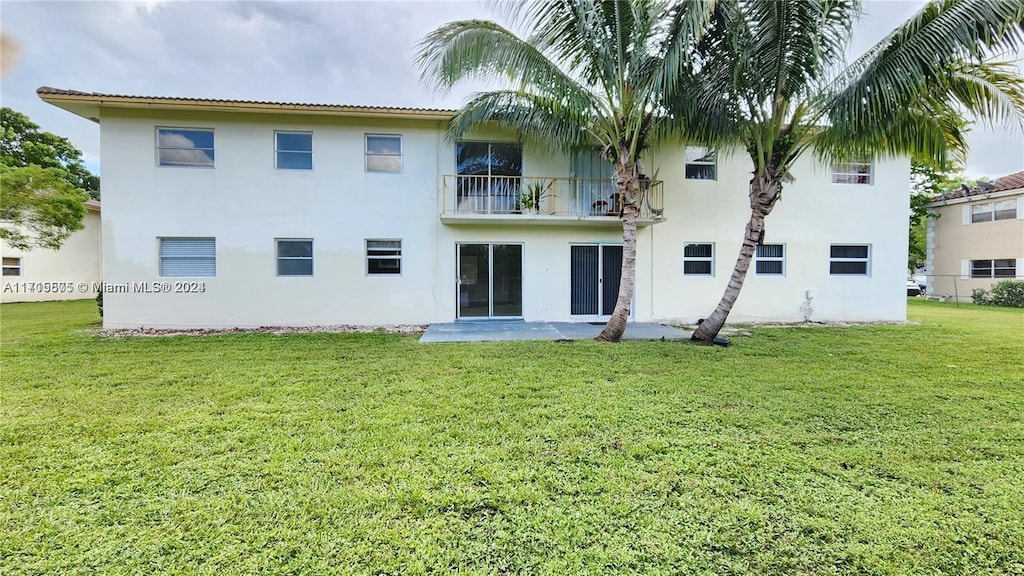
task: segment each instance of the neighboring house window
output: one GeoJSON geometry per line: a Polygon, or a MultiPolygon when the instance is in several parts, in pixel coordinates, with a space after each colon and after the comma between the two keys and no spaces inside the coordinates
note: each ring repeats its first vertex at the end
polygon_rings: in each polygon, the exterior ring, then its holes
{"type": "Polygon", "coordinates": [[[366,134],[365,139],[365,168],[367,172],[398,173],[402,172],[402,135],[378,135],[366,134]]]}
{"type": "Polygon", "coordinates": [[[277,276],[313,276],[313,241],[309,239],[276,239],[277,276]]]}
{"type": "Polygon", "coordinates": [[[299,170],[313,170],[313,134],[309,132],[287,132],[277,131],[275,136],[276,169],[299,170]]]}
{"type": "Polygon", "coordinates": [[[214,147],[214,130],[208,129],[157,128],[157,150],[159,166],[214,167],[215,152],[214,147]]]}
{"type": "Polygon", "coordinates": [[[713,276],[714,270],[714,244],[708,243],[689,243],[684,244],[683,265],[683,274],[687,276],[693,275],[698,276],[713,276]]]}
{"type": "Polygon", "coordinates": [[[367,275],[397,275],[401,274],[402,240],[366,239],[367,275]]]}
{"type": "Polygon", "coordinates": [[[830,274],[835,275],[860,275],[865,276],[869,274],[870,252],[870,247],[867,245],[831,245],[830,250],[830,274]]]}
{"type": "Polygon", "coordinates": [[[871,162],[867,161],[855,161],[834,165],[832,168],[832,182],[844,184],[867,184],[869,185],[873,183],[873,167],[871,162]]]}
{"type": "Polygon", "coordinates": [[[1014,278],[1016,275],[1016,259],[995,259],[991,260],[971,260],[971,278],[1014,278]]]}
{"type": "Polygon", "coordinates": [[[216,273],[216,251],[214,238],[160,238],[159,259],[159,274],[163,277],[214,277],[216,273]]]}
{"type": "Polygon", "coordinates": [[[784,275],[785,271],[785,247],[781,244],[765,244],[756,246],[755,271],[756,275],[784,275]]]}
{"type": "Polygon", "coordinates": [[[716,163],[716,151],[703,147],[687,147],[685,151],[685,179],[710,180],[716,180],[717,176],[716,163]]]}
{"type": "Polygon", "coordinates": [[[22,275],[22,259],[15,257],[2,257],[2,276],[13,276],[17,277],[22,275]]]}
{"type": "Polygon", "coordinates": [[[1001,201],[978,204],[971,205],[971,223],[986,222],[996,220],[1013,219],[1017,219],[1017,203],[1015,199],[1011,199],[1001,201]]]}

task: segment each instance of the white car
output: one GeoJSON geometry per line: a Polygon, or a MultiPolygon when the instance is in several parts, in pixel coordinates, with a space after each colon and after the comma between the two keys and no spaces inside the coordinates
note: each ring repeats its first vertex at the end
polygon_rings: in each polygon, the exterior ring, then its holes
{"type": "Polygon", "coordinates": [[[922,290],[918,283],[912,278],[907,280],[907,297],[915,296],[919,296],[922,294],[922,290]]]}

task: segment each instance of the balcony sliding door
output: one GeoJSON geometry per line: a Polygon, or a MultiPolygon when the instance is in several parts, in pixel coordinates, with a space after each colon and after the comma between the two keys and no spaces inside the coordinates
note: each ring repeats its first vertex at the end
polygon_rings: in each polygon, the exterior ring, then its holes
{"type": "Polygon", "coordinates": [[[502,214],[511,213],[519,209],[520,184],[522,175],[522,144],[513,143],[460,142],[456,143],[457,186],[457,198],[456,211],[466,213],[502,214]]]}

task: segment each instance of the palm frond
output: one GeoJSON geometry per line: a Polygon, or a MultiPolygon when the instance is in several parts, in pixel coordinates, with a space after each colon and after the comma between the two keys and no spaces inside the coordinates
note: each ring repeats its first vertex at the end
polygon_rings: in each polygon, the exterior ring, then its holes
{"type": "Polygon", "coordinates": [[[513,131],[524,140],[532,142],[542,149],[553,152],[593,145],[602,143],[599,133],[607,132],[607,127],[598,127],[595,131],[594,120],[599,117],[593,113],[594,103],[588,100],[574,101],[511,90],[501,90],[474,94],[461,108],[448,125],[447,137],[452,140],[460,138],[469,130],[485,126],[492,126],[513,131]]]}

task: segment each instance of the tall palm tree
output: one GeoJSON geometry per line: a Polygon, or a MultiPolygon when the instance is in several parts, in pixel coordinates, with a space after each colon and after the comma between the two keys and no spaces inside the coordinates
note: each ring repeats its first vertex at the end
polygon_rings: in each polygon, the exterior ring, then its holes
{"type": "Polygon", "coordinates": [[[796,160],[809,151],[823,161],[837,163],[880,156],[914,155],[941,164],[966,152],[965,134],[961,130],[961,109],[987,121],[1020,121],[1024,116],[1024,83],[1012,63],[995,61],[991,55],[1021,46],[1024,3],[1020,0],[934,0],[846,68],[842,66],[853,25],[862,13],[857,0],[719,0],[694,65],[701,67],[701,102],[695,106],[692,89],[667,103],[679,115],[693,114],[699,107],[705,122],[714,123],[750,155],[754,168],[749,188],[751,214],[745,229],[741,249],[722,299],[712,314],[699,325],[692,339],[711,342],[718,334],[739,295],[751,261],[765,230],[765,220],[778,201],[796,160]]]}
{"type": "Polygon", "coordinates": [[[598,340],[618,341],[624,332],[635,285],[637,202],[641,155],[653,145],[677,137],[684,127],[663,112],[664,94],[682,92],[678,76],[709,21],[714,2],[555,0],[540,2],[514,2],[504,5],[507,16],[529,33],[522,37],[491,21],[472,20],[448,23],[426,36],[419,44],[417,58],[423,77],[444,92],[468,78],[504,82],[508,88],[474,94],[448,125],[448,137],[455,138],[474,126],[485,124],[507,128],[544,147],[565,152],[587,146],[599,146],[605,159],[614,165],[623,232],[623,252],[621,282],[615,307],[598,340]]]}

